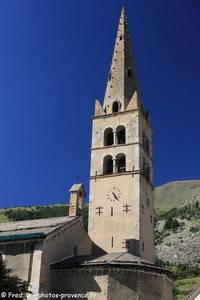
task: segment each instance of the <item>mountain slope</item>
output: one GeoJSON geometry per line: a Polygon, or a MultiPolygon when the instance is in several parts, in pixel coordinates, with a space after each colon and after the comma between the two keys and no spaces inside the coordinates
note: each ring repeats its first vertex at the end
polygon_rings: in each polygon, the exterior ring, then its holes
{"type": "Polygon", "coordinates": [[[170,210],[170,209],[175,207],[179,208],[190,203],[195,203],[198,199],[200,202],[200,180],[190,180],[186,181],[181,181],[171,182],[156,188],[154,194],[155,208],[157,212],[170,210]]]}

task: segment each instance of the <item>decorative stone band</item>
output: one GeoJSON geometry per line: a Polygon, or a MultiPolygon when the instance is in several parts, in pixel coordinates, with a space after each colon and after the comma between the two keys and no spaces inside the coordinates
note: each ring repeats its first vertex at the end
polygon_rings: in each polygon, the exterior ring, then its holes
{"type": "MultiPolygon", "coordinates": [[[[91,151],[104,149],[109,148],[114,148],[125,147],[135,145],[140,145],[141,148],[143,148],[143,147],[142,143],[138,142],[135,142],[133,143],[119,144],[106,146],[91,148],[91,151]]],[[[153,158],[148,154],[147,154],[144,149],[144,155],[145,153],[148,158],[149,156],[149,158],[153,163],[153,158]]]]}
{"type": "MultiPolygon", "coordinates": [[[[121,176],[122,174],[125,175],[130,175],[132,176],[140,174],[145,177],[143,174],[142,170],[136,170],[134,171],[127,171],[122,173],[118,173],[106,174],[90,176],[90,180],[95,180],[103,178],[110,177],[121,176]]],[[[153,190],[154,188],[150,181],[147,180],[147,181],[151,187],[153,190]]]]}
{"type": "Polygon", "coordinates": [[[168,277],[169,280],[173,281],[173,278],[174,279],[172,274],[169,270],[161,268],[158,267],[153,265],[131,264],[130,265],[126,264],[118,265],[120,264],[105,265],[107,264],[101,265],[97,264],[97,265],[88,266],[84,265],[71,267],[67,268],[54,268],[54,266],[51,266],[51,270],[52,274],[69,274],[76,273],[74,274],[88,273],[92,274],[103,275],[122,272],[127,273],[145,272],[151,275],[158,276],[164,276],[168,277]]]}
{"type": "Polygon", "coordinates": [[[104,115],[96,116],[92,116],[92,119],[96,119],[101,118],[99,119],[103,118],[107,118],[113,116],[126,114],[136,111],[142,111],[138,108],[136,109],[134,109],[126,111],[122,111],[115,113],[108,114],[104,115]]]}
{"type": "Polygon", "coordinates": [[[122,111],[115,113],[108,114],[102,115],[92,116],[92,119],[102,119],[107,118],[118,115],[122,115],[131,113],[135,111],[138,111],[143,115],[151,129],[151,124],[149,120],[145,117],[145,114],[143,110],[142,109],[136,108],[137,109],[125,110],[127,111],[122,111]]]}

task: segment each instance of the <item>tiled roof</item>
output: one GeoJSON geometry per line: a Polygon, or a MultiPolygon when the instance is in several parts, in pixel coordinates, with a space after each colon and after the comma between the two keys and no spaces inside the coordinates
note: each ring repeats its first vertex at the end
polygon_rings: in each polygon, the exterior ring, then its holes
{"type": "Polygon", "coordinates": [[[75,219],[77,217],[71,217],[65,216],[67,217],[58,217],[54,218],[40,219],[21,221],[12,222],[0,223],[0,242],[5,241],[9,241],[25,239],[43,238],[56,229],[75,219]]]}
{"type": "Polygon", "coordinates": [[[125,252],[126,253],[111,253],[102,255],[92,256],[94,255],[86,256],[74,256],[70,258],[57,262],[51,264],[50,268],[52,269],[50,270],[64,270],[68,269],[73,270],[71,269],[76,270],[76,268],[86,268],[91,267],[95,268],[102,267],[110,268],[114,267],[131,268],[148,269],[149,271],[154,272],[165,274],[169,277],[172,278],[172,276],[171,272],[166,269],[161,268],[156,266],[149,262],[139,257],[133,255],[129,253],[125,252]]]}
{"type": "Polygon", "coordinates": [[[99,256],[91,256],[93,255],[85,256],[75,256],[61,261],[54,264],[52,264],[52,268],[55,269],[69,268],[73,266],[83,266],[102,265],[110,265],[119,264],[117,265],[124,264],[122,265],[128,264],[126,265],[135,264],[141,264],[152,265],[152,264],[145,260],[141,259],[141,258],[125,252],[126,253],[111,253],[99,256]]]}

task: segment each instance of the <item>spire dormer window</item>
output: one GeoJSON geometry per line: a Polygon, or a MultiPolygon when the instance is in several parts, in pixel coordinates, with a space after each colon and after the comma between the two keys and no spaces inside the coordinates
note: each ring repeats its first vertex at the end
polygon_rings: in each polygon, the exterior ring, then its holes
{"type": "Polygon", "coordinates": [[[118,101],[114,101],[112,107],[112,112],[115,113],[119,112],[120,108],[119,103],[118,101]]]}

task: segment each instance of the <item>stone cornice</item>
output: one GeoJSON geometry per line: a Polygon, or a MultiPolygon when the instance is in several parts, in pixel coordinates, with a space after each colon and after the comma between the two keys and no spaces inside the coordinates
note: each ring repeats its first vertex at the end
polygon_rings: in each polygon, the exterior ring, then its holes
{"type": "Polygon", "coordinates": [[[129,111],[123,111],[115,113],[107,114],[99,116],[92,116],[92,119],[102,119],[111,117],[121,115],[128,114],[134,112],[140,111],[140,109],[136,108],[138,109],[127,110],[129,111]]]}
{"type": "Polygon", "coordinates": [[[141,114],[144,118],[146,121],[148,125],[151,129],[152,131],[151,123],[145,118],[144,114],[140,108],[136,108],[136,109],[127,110],[115,113],[108,114],[95,116],[91,116],[91,117],[93,120],[96,119],[104,119],[106,118],[118,116],[131,113],[136,112],[142,113],[141,114]]]}
{"type": "Polygon", "coordinates": [[[108,275],[114,273],[124,272],[125,273],[142,272],[142,271],[151,275],[159,276],[166,276],[171,280],[173,280],[173,276],[171,272],[169,270],[158,267],[154,265],[131,264],[126,263],[118,264],[107,264],[107,266],[105,262],[105,264],[94,264],[91,266],[83,265],[66,268],[61,268],[57,269],[51,268],[51,272],[56,274],[60,273],[61,275],[66,274],[74,273],[77,274],[88,273],[100,275],[108,275]]]}
{"type": "Polygon", "coordinates": [[[144,177],[147,182],[151,187],[153,190],[153,186],[152,183],[149,182],[143,174],[141,170],[137,170],[133,171],[128,171],[124,172],[116,173],[101,175],[94,175],[89,177],[90,180],[94,180],[110,177],[115,177],[123,175],[128,175],[126,176],[131,175],[133,177],[134,175],[138,175],[140,174],[144,177]]]}
{"type": "Polygon", "coordinates": [[[122,147],[135,145],[139,145],[143,150],[144,154],[153,162],[153,158],[145,151],[142,145],[142,143],[138,142],[134,142],[132,143],[120,144],[105,146],[99,147],[95,147],[91,148],[93,147],[89,148],[91,149],[91,151],[97,150],[108,149],[122,147]]]}

